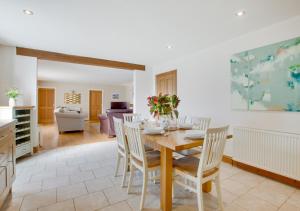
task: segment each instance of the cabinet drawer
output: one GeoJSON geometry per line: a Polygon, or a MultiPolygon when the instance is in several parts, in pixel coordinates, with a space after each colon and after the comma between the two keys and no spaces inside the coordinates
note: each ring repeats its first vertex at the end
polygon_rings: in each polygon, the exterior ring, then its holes
{"type": "Polygon", "coordinates": [[[11,134],[7,134],[6,136],[2,136],[0,139],[0,162],[1,162],[5,161],[9,159],[10,150],[11,140],[13,137],[13,135],[11,134]]]}
{"type": "Polygon", "coordinates": [[[15,128],[14,124],[10,124],[10,125],[0,128],[0,139],[3,135],[4,136],[10,133],[14,133],[14,126],[15,128]]]}
{"type": "Polygon", "coordinates": [[[8,145],[6,144],[11,143],[14,137],[13,133],[11,132],[8,133],[0,134],[0,146],[4,145],[8,145]]]}
{"type": "Polygon", "coordinates": [[[8,185],[7,178],[7,168],[3,166],[1,166],[0,169],[0,194],[2,194],[4,192],[8,185]]]}
{"type": "Polygon", "coordinates": [[[17,158],[24,155],[28,153],[31,153],[31,143],[29,142],[25,143],[23,143],[19,145],[16,146],[16,158],[17,158]]]}

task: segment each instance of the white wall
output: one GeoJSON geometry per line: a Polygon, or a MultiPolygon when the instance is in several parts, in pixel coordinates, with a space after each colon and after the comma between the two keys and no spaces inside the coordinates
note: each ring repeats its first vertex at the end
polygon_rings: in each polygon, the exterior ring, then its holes
{"type": "Polygon", "coordinates": [[[142,116],[146,117],[150,117],[149,109],[147,105],[147,97],[153,94],[152,91],[153,83],[152,78],[152,74],[151,70],[147,69],[145,70],[147,71],[135,71],[134,74],[134,88],[133,92],[134,98],[134,112],[142,114],[142,116]]]}
{"type": "MultiPolygon", "coordinates": [[[[189,115],[210,116],[213,120],[213,125],[229,124],[234,125],[240,125],[258,128],[269,129],[290,132],[300,133],[300,129],[299,125],[300,119],[300,113],[280,112],[274,112],[234,111],[231,109],[230,78],[230,57],[234,54],[249,49],[255,48],[300,36],[300,16],[289,20],[245,35],[184,57],[159,65],[153,67],[152,83],[154,84],[154,75],[163,71],[177,69],[178,73],[178,94],[181,99],[180,112],[189,115]]],[[[154,93],[154,86],[151,93],[154,93]]]]}
{"type": "Polygon", "coordinates": [[[5,92],[11,87],[13,78],[14,62],[15,62],[16,48],[7,46],[4,46],[0,45],[0,106],[4,106],[8,105],[8,99],[5,95],[5,92]]]}
{"type": "MultiPolygon", "coordinates": [[[[16,47],[6,46],[0,46],[0,106],[8,106],[8,99],[5,93],[8,89],[13,87],[19,89],[21,96],[17,98],[17,105],[24,105],[37,106],[37,98],[36,94],[37,86],[37,58],[21,56],[16,55],[16,47]]],[[[38,146],[37,119],[37,112],[36,107],[33,110],[33,122],[35,123],[33,126],[33,146],[38,146]]]]}
{"type": "Polygon", "coordinates": [[[134,92],[133,87],[133,83],[129,83],[131,84],[126,84],[125,89],[125,94],[126,98],[130,104],[133,104],[134,92]]]}
{"type": "Polygon", "coordinates": [[[43,81],[39,81],[38,83],[38,87],[56,88],[55,89],[55,105],[58,106],[68,106],[81,107],[83,111],[84,112],[88,113],[89,111],[89,90],[102,90],[103,94],[103,113],[105,113],[105,110],[110,108],[110,102],[113,101],[124,101],[129,102],[133,99],[129,99],[127,95],[127,86],[107,85],[95,84],[75,83],[59,82],[43,81]],[[81,93],[81,104],[73,105],[68,104],[64,104],[64,93],[68,93],[74,90],[77,93],[81,93]],[[112,94],[114,93],[119,93],[119,97],[121,97],[117,100],[113,100],[112,98],[112,94]]]}
{"type": "Polygon", "coordinates": [[[17,99],[17,105],[31,105],[36,106],[36,100],[37,78],[37,59],[32,57],[20,56],[16,55],[16,48],[9,46],[4,46],[0,45],[0,105],[4,106],[8,105],[8,99],[5,93],[8,89],[13,87],[18,88],[22,95],[17,99]]]}
{"type": "Polygon", "coordinates": [[[15,61],[15,65],[13,79],[13,86],[18,88],[21,92],[21,96],[18,98],[17,103],[20,105],[30,105],[37,106],[37,58],[33,57],[21,56],[16,56],[15,61]]]}
{"type": "MultiPolygon", "coordinates": [[[[227,124],[234,126],[246,126],[255,128],[268,129],[287,132],[300,133],[300,129],[299,125],[300,119],[300,113],[291,112],[241,111],[232,111],[231,106],[230,77],[230,57],[235,53],[255,48],[300,36],[300,16],[297,17],[242,36],[234,39],[197,52],[162,64],[153,66],[152,71],[152,86],[145,87],[142,81],[146,82],[150,78],[141,77],[137,80],[142,80],[135,83],[137,85],[136,90],[142,89],[142,93],[136,96],[138,102],[145,99],[150,92],[145,88],[152,88],[151,93],[154,94],[155,86],[155,81],[154,76],[161,72],[177,69],[178,73],[178,94],[182,102],[179,107],[180,113],[188,115],[203,116],[207,116],[212,118],[212,126],[217,126],[227,124]]],[[[136,111],[140,111],[146,107],[141,103],[137,103],[136,111]]],[[[227,152],[228,155],[233,152],[227,152]]]]}

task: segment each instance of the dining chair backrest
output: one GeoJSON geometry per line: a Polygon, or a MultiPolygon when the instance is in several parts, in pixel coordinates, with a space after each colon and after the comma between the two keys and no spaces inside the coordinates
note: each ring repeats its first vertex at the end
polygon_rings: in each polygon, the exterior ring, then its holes
{"type": "Polygon", "coordinates": [[[177,120],[178,125],[179,124],[183,124],[187,122],[186,121],[187,117],[185,116],[179,116],[177,120]]]}
{"type": "Polygon", "coordinates": [[[135,114],[130,113],[128,114],[123,114],[124,118],[124,121],[125,123],[130,122],[134,122],[136,120],[140,120],[141,115],[139,114],[133,113],[135,114]]]}
{"type": "Polygon", "coordinates": [[[125,130],[123,122],[123,120],[119,118],[113,117],[114,125],[118,147],[119,147],[125,151],[127,154],[129,151],[128,146],[126,140],[125,134],[125,130]]]}
{"type": "Polygon", "coordinates": [[[125,125],[125,130],[128,142],[130,153],[131,158],[134,160],[134,159],[140,162],[142,162],[143,166],[147,166],[145,156],[145,150],[141,135],[140,127],[138,123],[132,123],[126,122],[125,125]]]}
{"type": "Polygon", "coordinates": [[[210,124],[211,119],[210,118],[202,117],[194,117],[191,119],[194,129],[203,130],[204,130],[204,131],[208,129],[210,124]]]}
{"type": "Polygon", "coordinates": [[[216,128],[209,128],[206,133],[205,138],[203,145],[203,149],[201,154],[200,159],[198,170],[198,175],[202,175],[204,173],[203,172],[211,170],[219,167],[221,163],[224,151],[229,126],[224,126],[226,127],[216,128]]]}

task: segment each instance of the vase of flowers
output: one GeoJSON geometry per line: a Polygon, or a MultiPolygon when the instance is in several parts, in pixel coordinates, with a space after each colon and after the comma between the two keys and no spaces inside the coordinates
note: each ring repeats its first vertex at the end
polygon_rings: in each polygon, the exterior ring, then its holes
{"type": "Polygon", "coordinates": [[[160,94],[157,96],[150,96],[147,98],[149,109],[150,107],[150,112],[154,117],[155,118],[160,119],[158,118],[163,117],[163,119],[165,119],[172,118],[170,119],[176,118],[177,120],[178,116],[178,112],[177,108],[179,104],[180,101],[177,95],[164,95],[160,94]]]}
{"type": "Polygon", "coordinates": [[[20,97],[20,94],[18,90],[19,89],[13,88],[9,89],[6,93],[6,95],[9,99],[9,106],[12,107],[16,105],[16,99],[19,95],[20,97]]]}
{"type": "Polygon", "coordinates": [[[178,119],[179,113],[177,109],[178,106],[180,101],[178,96],[176,95],[173,95],[169,96],[169,97],[172,110],[171,116],[173,120],[174,118],[178,119]]]}

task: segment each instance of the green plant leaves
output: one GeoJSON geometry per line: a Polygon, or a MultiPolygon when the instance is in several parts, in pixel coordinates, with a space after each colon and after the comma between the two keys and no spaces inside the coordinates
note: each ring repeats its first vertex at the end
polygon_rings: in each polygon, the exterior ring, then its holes
{"type": "Polygon", "coordinates": [[[179,115],[177,109],[178,106],[180,101],[177,95],[162,95],[161,93],[157,96],[150,96],[147,98],[148,104],[149,108],[150,106],[150,113],[155,117],[161,115],[170,115],[173,119],[173,116],[174,114],[177,119],[179,115]]]}
{"type": "Polygon", "coordinates": [[[6,96],[10,98],[16,99],[20,94],[19,90],[15,88],[13,88],[9,89],[6,93],[6,96]]]}

